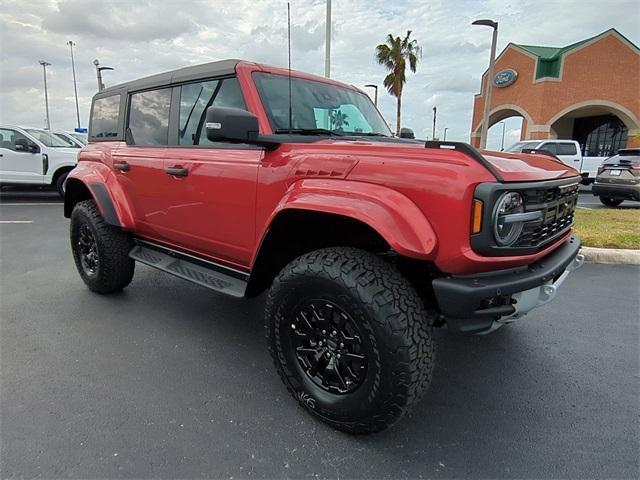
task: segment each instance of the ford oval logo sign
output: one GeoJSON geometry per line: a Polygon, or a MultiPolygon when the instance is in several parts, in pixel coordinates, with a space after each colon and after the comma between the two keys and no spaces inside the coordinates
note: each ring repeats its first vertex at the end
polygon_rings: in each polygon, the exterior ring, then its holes
{"type": "Polygon", "coordinates": [[[506,87],[512,84],[516,81],[518,74],[516,70],[512,69],[503,69],[494,76],[493,82],[496,87],[506,87]]]}

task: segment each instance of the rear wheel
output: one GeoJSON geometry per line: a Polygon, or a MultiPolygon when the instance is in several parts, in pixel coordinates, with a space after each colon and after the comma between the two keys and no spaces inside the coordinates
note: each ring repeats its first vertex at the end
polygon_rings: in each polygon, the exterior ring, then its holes
{"type": "Polygon", "coordinates": [[[309,412],[337,429],[352,433],[370,433],[382,430],[396,422],[418,401],[430,382],[434,356],[434,348],[431,335],[431,322],[421,300],[410,283],[392,266],[370,253],[350,248],[330,248],[312,252],[295,259],[277,277],[269,293],[266,308],[266,330],[270,351],[280,375],[291,394],[309,412]]]}
{"type": "Polygon", "coordinates": [[[611,207],[615,207],[620,205],[623,201],[624,200],[610,198],[601,196],[599,198],[601,202],[602,203],[607,206],[611,207]]]}
{"type": "Polygon", "coordinates": [[[133,245],[131,237],[121,230],[105,222],[93,200],[86,200],[76,204],[71,215],[70,230],[71,246],[74,259],[79,274],[89,289],[98,293],[111,293],[121,290],[131,282],[134,273],[135,263],[128,255],[133,245]]]}

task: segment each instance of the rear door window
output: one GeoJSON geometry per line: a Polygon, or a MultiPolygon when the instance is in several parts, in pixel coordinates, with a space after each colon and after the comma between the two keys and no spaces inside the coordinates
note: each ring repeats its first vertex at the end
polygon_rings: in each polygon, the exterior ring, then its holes
{"type": "Polygon", "coordinates": [[[220,145],[207,139],[205,129],[206,111],[210,106],[221,107],[231,107],[246,110],[246,106],[237,78],[228,78],[220,80],[212,80],[181,85],[178,141],[180,145],[220,145]]]}
{"type": "Polygon", "coordinates": [[[131,94],[129,117],[129,127],[132,139],[135,145],[151,146],[160,145],[166,145],[168,141],[168,134],[169,116],[171,100],[171,88],[165,88],[161,89],[131,94]]]}
{"type": "Polygon", "coordinates": [[[106,139],[118,136],[118,123],[120,107],[120,94],[95,99],[92,110],[91,125],[91,131],[90,136],[97,139],[106,139]]]}
{"type": "Polygon", "coordinates": [[[558,155],[576,155],[577,153],[577,149],[575,144],[571,143],[558,143],[557,146],[558,155]]]}

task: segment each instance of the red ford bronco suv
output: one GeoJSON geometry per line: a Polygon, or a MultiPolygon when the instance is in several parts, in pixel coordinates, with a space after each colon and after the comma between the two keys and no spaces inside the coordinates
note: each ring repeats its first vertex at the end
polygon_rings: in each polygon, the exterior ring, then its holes
{"type": "Polygon", "coordinates": [[[239,297],[253,297],[268,289],[265,315],[267,342],[277,369],[288,390],[306,410],[338,429],[354,433],[376,432],[394,423],[420,398],[430,381],[434,359],[432,326],[468,333],[488,333],[552,299],[569,272],[581,265],[580,242],[571,233],[580,177],[574,169],[546,155],[479,151],[461,142],[428,142],[394,137],[370,99],[357,88],[321,77],[235,60],[229,60],[184,68],[108,88],[94,95],[87,146],[80,152],[78,165],[68,176],[64,210],[70,221],[71,250],[80,275],[91,291],[108,294],[125,288],[133,278],[135,260],[215,291],[239,297]]]}

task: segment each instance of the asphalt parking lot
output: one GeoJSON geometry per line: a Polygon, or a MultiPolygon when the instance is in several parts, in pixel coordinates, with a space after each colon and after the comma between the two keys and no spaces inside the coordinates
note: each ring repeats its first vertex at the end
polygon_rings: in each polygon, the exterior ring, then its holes
{"type": "Polygon", "coordinates": [[[632,266],[586,265],[567,280],[558,299],[515,325],[484,337],[455,336],[444,331],[435,332],[439,345],[436,370],[429,393],[410,416],[390,430],[374,436],[352,438],[310,418],[289,397],[273,369],[262,335],[262,298],[249,301],[225,297],[139,265],[133,282],[124,293],[103,297],[87,291],[77,274],[68,248],[68,222],[54,193],[3,192],[0,204],[0,428],[1,478],[462,478],[637,478],[640,422],[638,408],[640,369],[639,360],[640,268],[632,266]]]}

